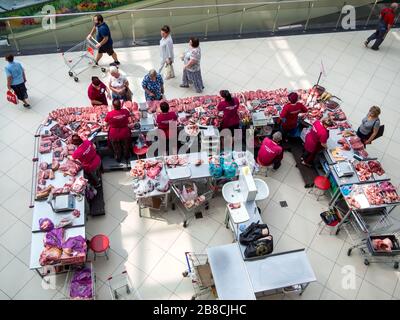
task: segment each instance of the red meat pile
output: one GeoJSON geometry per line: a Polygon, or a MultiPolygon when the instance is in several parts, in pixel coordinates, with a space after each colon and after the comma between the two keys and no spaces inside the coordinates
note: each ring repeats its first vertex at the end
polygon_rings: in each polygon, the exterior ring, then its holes
{"type": "Polygon", "coordinates": [[[364,150],[364,146],[359,137],[351,137],[349,140],[349,142],[353,150],[357,151],[362,150],[364,150]]]}
{"type": "Polygon", "coordinates": [[[372,172],[366,162],[356,162],[354,166],[359,177],[360,181],[367,181],[371,179],[372,177],[372,172]]]}
{"type": "Polygon", "coordinates": [[[385,204],[385,202],[384,198],[381,193],[381,188],[379,188],[377,184],[372,184],[364,187],[364,192],[367,198],[370,205],[381,205],[385,204]]]}
{"type": "Polygon", "coordinates": [[[391,182],[381,182],[380,185],[381,192],[383,196],[384,202],[388,204],[400,201],[400,198],[397,193],[396,189],[391,182]]]}
{"type": "Polygon", "coordinates": [[[369,168],[370,168],[372,172],[380,176],[381,176],[386,173],[385,172],[382,167],[380,163],[377,161],[368,161],[369,168]]]}

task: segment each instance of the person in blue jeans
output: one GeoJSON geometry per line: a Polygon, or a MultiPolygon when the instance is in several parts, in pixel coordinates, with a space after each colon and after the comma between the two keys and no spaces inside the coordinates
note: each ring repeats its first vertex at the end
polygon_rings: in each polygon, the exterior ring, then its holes
{"type": "Polygon", "coordinates": [[[91,31],[87,37],[87,39],[90,39],[96,31],[96,39],[98,43],[95,47],[99,49],[97,55],[95,59],[97,64],[102,57],[105,52],[114,59],[114,62],[109,65],[114,66],[120,65],[117,55],[113,48],[113,42],[110,30],[108,26],[104,21],[103,16],[99,14],[94,16],[93,21],[94,21],[94,25],[91,31]]]}
{"type": "Polygon", "coordinates": [[[14,55],[10,54],[6,56],[6,61],[9,63],[5,66],[5,70],[7,79],[7,86],[8,90],[13,91],[19,100],[23,101],[23,106],[28,109],[30,106],[28,99],[27,89],[25,85],[26,81],[26,77],[24,69],[20,63],[14,60],[14,55]]]}
{"type": "Polygon", "coordinates": [[[390,7],[382,9],[380,13],[380,19],[376,30],[363,44],[368,48],[369,43],[374,40],[375,41],[371,49],[377,51],[379,50],[379,47],[383,42],[386,36],[394,24],[395,20],[395,12],[398,7],[398,3],[392,3],[390,7]]]}

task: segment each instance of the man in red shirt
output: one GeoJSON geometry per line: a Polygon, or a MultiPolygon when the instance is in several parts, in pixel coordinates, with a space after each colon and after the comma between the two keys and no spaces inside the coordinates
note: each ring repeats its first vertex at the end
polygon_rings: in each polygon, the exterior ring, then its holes
{"type": "Polygon", "coordinates": [[[120,163],[122,158],[122,153],[123,153],[127,164],[131,155],[130,151],[131,141],[131,131],[129,127],[128,128],[130,114],[127,109],[121,109],[121,103],[119,99],[114,99],[113,104],[114,110],[107,113],[105,120],[109,125],[108,138],[110,142],[113,149],[114,154],[114,158],[120,163]]]}
{"type": "Polygon", "coordinates": [[[91,101],[92,106],[101,105],[108,105],[107,98],[107,95],[110,98],[110,93],[108,88],[103,82],[102,83],[98,77],[94,76],[93,78],[92,76],[92,83],[89,85],[88,90],[88,96],[91,101]]]}
{"type": "Polygon", "coordinates": [[[156,122],[157,126],[159,129],[164,131],[166,140],[166,144],[167,154],[169,153],[169,141],[172,135],[171,136],[170,127],[170,123],[173,122],[177,121],[177,115],[175,112],[169,111],[169,106],[167,102],[164,101],[160,103],[160,108],[162,113],[158,114],[156,118],[156,122]]]}
{"type": "Polygon", "coordinates": [[[280,118],[283,120],[282,126],[282,130],[285,137],[288,135],[294,136],[297,130],[298,124],[298,117],[300,113],[306,113],[307,109],[301,102],[297,102],[299,98],[297,93],[291,92],[288,97],[290,103],[286,104],[283,108],[280,114],[280,118]]]}
{"type": "Polygon", "coordinates": [[[273,169],[277,170],[281,166],[281,162],[283,158],[283,148],[279,144],[282,140],[282,135],[279,131],[273,134],[272,139],[266,138],[263,141],[257,156],[257,163],[263,166],[269,166],[273,165],[273,169]]]}
{"type": "Polygon", "coordinates": [[[100,180],[101,182],[99,170],[101,165],[101,158],[97,153],[95,147],[91,141],[87,140],[84,141],[76,134],[72,136],[72,144],[76,145],[77,148],[72,155],[72,158],[79,161],[81,163],[82,167],[90,182],[93,186],[98,187],[101,185],[100,180]]]}
{"type": "Polygon", "coordinates": [[[378,24],[377,30],[365,41],[365,45],[367,48],[369,44],[372,40],[376,40],[371,49],[377,51],[384,40],[386,36],[394,24],[395,18],[395,12],[398,7],[398,3],[392,3],[390,8],[385,8],[381,10],[380,16],[380,20],[378,24]]]}

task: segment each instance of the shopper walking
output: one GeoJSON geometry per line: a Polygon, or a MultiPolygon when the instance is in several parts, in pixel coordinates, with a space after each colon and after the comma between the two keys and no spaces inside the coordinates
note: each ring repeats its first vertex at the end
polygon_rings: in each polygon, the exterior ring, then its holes
{"type": "Polygon", "coordinates": [[[128,127],[130,114],[128,110],[121,108],[121,101],[117,99],[113,99],[113,108],[115,109],[107,113],[105,120],[109,125],[109,129],[108,136],[114,153],[114,157],[117,162],[121,162],[122,157],[123,155],[127,165],[130,158],[130,154],[131,132],[130,128],[128,127]]]}
{"type": "Polygon", "coordinates": [[[110,30],[108,26],[104,21],[103,16],[99,14],[95,15],[93,19],[94,25],[91,31],[87,37],[89,40],[96,31],[96,39],[98,43],[95,47],[99,49],[97,55],[95,59],[97,64],[102,57],[105,52],[114,59],[114,62],[109,65],[112,66],[116,66],[120,64],[118,60],[117,54],[115,52],[113,48],[113,42],[110,30]]]}
{"type": "Polygon", "coordinates": [[[6,61],[9,63],[5,67],[5,71],[7,79],[7,87],[9,91],[13,90],[19,101],[22,101],[25,108],[29,108],[30,106],[28,99],[27,89],[25,85],[26,81],[26,77],[24,69],[20,63],[14,60],[14,55],[10,54],[6,56],[6,61]]]}
{"type": "Polygon", "coordinates": [[[110,100],[111,97],[109,88],[96,76],[92,76],[92,81],[88,88],[88,96],[91,102],[92,106],[108,105],[107,96],[110,100]]]}
{"type": "Polygon", "coordinates": [[[185,52],[183,56],[181,57],[184,63],[183,75],[182,79],[182,83],[179,87],[187,88],[189,87],[189,83],[193,83],[197,93],[201,93],[204,88],[201,72],[200,66],[201,56],[201,51],[199,45],[199,39],[192,37],[189,42],[189,49],[185,52]]]}
{"type": "Polygon", "coordinates": [[[166,25],[164,25],[161,29],[160,51],[161,61],[161,66],[159,70],[159,73],[161,73],[162,69],[165,68],[165,79],[167,80],[175,77],[173,68],[174,56],[173,41],[170,32],[170,27],[166,25]]]}
{"type": "Polygon", "coordinates": [[[371,41],[376,40],[371,49],[377,51],[382,43],[394,24],[395,18],[395,12],[398,7],[398,3],[392,3],[390,7],[382,9],[380,13],[380,19],[376,30],[364,43],[367,48],[371,41]]]}
{"type": "Polygon", "coordinates": [[[146,101],[158,101],[163,99],[164,91],[164,84],[163,80],[161,76],[156,70],[153,69],[149,71],[149,72],[144,78],[142,82],[142,87],[145,92],[145,97],[146,101]]]}
{"type": "Polygon", "coordinates": [[[118,68],[114,66],[112,66],[109,71],[110,73],[109,87],[112,93],[112,99],[117,99],[125,101],[132,101],[132,93],[129,87],[129,83],[127,79],[124,75],[122,75],[118,68]]]}

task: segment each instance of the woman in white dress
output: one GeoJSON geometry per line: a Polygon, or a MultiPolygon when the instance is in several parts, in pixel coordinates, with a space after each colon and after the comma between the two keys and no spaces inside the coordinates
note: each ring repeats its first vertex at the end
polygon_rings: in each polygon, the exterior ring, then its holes
{"type": "Polygon", "coordinates": [[[162,69],[168,65],[171,69],[171,74],[166,77],[166,79],[173,78],[174,74],[172,65],[174,61],[174,57],[173,42],[170,32],[170,27],[166,25],[164,25],[161,29],[160,51],[161,61],[161,66],[159,70],[159,73],[161,73],[162,69]]]}

